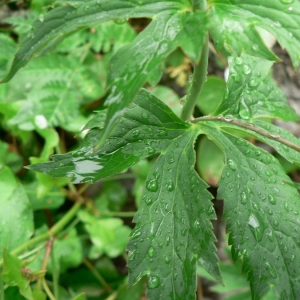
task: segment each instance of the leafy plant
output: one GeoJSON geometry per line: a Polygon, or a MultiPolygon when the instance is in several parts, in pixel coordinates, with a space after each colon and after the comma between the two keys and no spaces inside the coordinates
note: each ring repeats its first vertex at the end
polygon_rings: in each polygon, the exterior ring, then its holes
{"type": "MultiPolygon", "coordinates": [[[[224,168],[221,176],[218,170],[214,171],[213,186],[218,181],[218,199],[223,199],[233,261],[242,261],[242,269],[250,283],[252,299],[260,299],[271,290],[278,299],[300,299],[299,269],[300,255],[300,201],[297,189],[279,162],[271,153],[250,143],[247,139],[251,137],[271,146],[285,159],[299,167],[300,161],[300,141],[289,132],[270,123],[274,119],[297,122],[298,117],[271,76],[271,66],[280,60],[264,43],[261,33],[262,28],[274,35],[282,47],[286,48],[296,70],[300,59],[300,2],[291,0],[213,0],[167,0],[163,1],[145,0],[82,0],[78,1],[58,1],[35,21],[29,34],[24,38],[8,72],[2,81],[0,112],[4,115],[3,124],[26,144],[28,132],[33,130],[45,140],[42,155],[33,149],[29,151],[32,164],[27,168],[38,172],[30,182],[37,187],[39,200],[53,192],[59,198],[62,192],[75,201],[75,205],[48,230],[41,227],[30,240],[34,226],[32,215],[34,206],[26,194],[26,185],[21,185],[8,167],[1,168],[1,223],[2,279],[7,286],[17,286],[25,299],[46,299],[43,290],[55,300],[43,275],[20,276],[29,262],[15,255],[27,253],[35,263],[39,260],[31,257],[42,241],[49,240],[41,262],[43,271],[47,268],[54,239],[57,247],[51,260],[55,295],[63,295],[66,291],[59,291],[57,270],[65,270],[79,265],[83,254],[82,245],[78,239],[77,230],[88,232],[93,245],[88,252],[89,259],[97,259],[104,253],[109,257],[116,257],[124,251],[130,229],[111,212],[122,208],[123,199],[114,206],[112,200],[102,199],[94,208],[82,195],[88,184],[76,189],[73,184],[86,184],[114,176],[121,173],[148,158],[155,160],[144,182],[138,210],[134,218],[135,227],[130,234],[128,246],[129,285],[137,284],[132,293],[139,299],[144,276],[148,281],[147,298],[152,299],[195,299],[197,268],[198,263],[217,281],[222,283],[211,222],[216,217],[207,184],[195,171],[196,157],[194,147],[198,137],[204,135],[215,144],[224,155],[224,168]],[[183,106],[180,117],[173,112],[166,99],[160,99],[144,88],[158,84],[164,71],[166,60],[179,46],[195,68],[186,95],[180,101],[183,106]],[[115,35],[114,26],[125,23],[130,18],[151,18],[150,24],[135,37],[131,35],[112,44],[118,46],[100,62],[93,53],[102,47],[90,36],[101,22],[115,21],[107,27],[101,26],[95,31],[104,34],[103,43],[115,35]],[[88,132],[79,146],[66,154],[54,128],[58,126],[71,131],[73,118],[78,118],[88,132]],[[209,35],[216,50],[229,64],[229,78],[226,85],[211,77],[206,84],[209,50],[209,35]],[[104,96],[106,108],[98,105],[98,112],[89,120],[83,107],[104,96]],[[68,55],[67,43],[52,54],[30,61],[34,57],[41,56],[54,49],[67,36],[77,31],[68,55]],[[224,91],[223,100],[217,95],[210,99],[207,89],[208,84],[224,91]],[[77,249],[77,256],[72,258],[62,252],[69,247],[77,249]],[[76,229],[65,227],[76,216],[75,222],[85,225],[76,229]],[[38,280],[32,291],[29,282],[32,278],[38,280]],[[196,104],[205,115],[194,112],[196,104]],[[46,175],[68,178],[64,179],[51,179],[46,175]],[[29,74],[36,83],[27,82],[29,74]],[[15,74],[29,62],[28,67],[15,74]],[[78,30],[92,28],[91,32],[78,30]],[[56,153],[46,162],[55,149],[56,153]],[[69,189],[62,189],[67,184],[69,189]]],[[[85,261],[108,292],[112,290],[89,262],[85,261]]],[[[43,200],[35,207],[48,209],[50,204],[43,200]]],[[[4,56],[2,65],[6,66],[12,58],[4,56]]],[[[206,174],[199,155],[200,174],[206,174]]],[[[62,203],[56,198],[54,207],[59,207],[62,203]]],[[[74,300],[85,296],[79,295],[74,300]]]]}

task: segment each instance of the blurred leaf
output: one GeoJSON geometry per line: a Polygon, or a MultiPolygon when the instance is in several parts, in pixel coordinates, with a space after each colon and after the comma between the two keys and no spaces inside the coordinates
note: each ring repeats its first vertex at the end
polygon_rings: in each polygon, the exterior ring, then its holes
{"type": "Polygon", "coordinates": [[[33,232],[33,215],[31,206],[24,189],[21,184],[18,183],[14,177],[13,173],[6,167],[0,169],[0,189],[1,193],[0,204],[0,251],[2,252],[5,247],[9,251],[10,251],[27,241],[31,236],[33,232]]]}
{"type": "Polygon", "coordinates": [[[73,298],[73,300],[86,300],[86,293],[82,293],[78,295],[73,298]]]}
{"type": "Polygon", "coordinates": [[[111,218],[99,219],[91,215],[84,211],[81,211],[78,215],[81,220],[85,225],[85,228],[89,234],[93,245],[89,254],[89,258],[93,259],[97,258],[104,254],[108,255],[110,257],[116,257],[120,255],[125,251],[128,240],[129,235],[131,231],[130,228],[124,225],[122,220],[118,218],[111,218]]]}
{"type": "Polygon", "coordinates": [[[117,297],[114,299],[117,300],[141,300],[143,295],[145,292],[145,282],[142,280],[136,284],[132,286],[128,286],[128,282],[126,282],[119,287],[117,297]]]}
{"type": "Polygon", "coordinates": [[[115,181],[110,181],[108,182],[104,182],[102,187],[100,196],[95,198],[95,205],[99,212],[102,212],[106,210],[115,211],[120,211],[127,199],[127,192],[124,186],[115,181]]]}
{"type": "Polygon", "coordinates": [[[13,173],[17,173],[22,167],[23,163],[22,158],[20,155],[15,152],[9,151],[9,146],[7,143],[3,142],[0,139],[0,168],[6,165],[7,166],[11,169],[13,173]]]}
{"type": "Polygon", "coordinates": [[[224,93],[226,88],[226,84],[224,80],[218,77],[214,76],[209,76],[204,84],[203,88],[199,97],[197,101],[197,106],[200,108],[204,115],[208,115],[213,113],[217,108],[222,101],[224,93]]]}
{"type": "Polygon", "coordinates": [[[9,36],[2,34],[0,34],[0,78],[3,77],[8,70],[9,66],[11,63],[13,59],[13,56],[17,49],[17,45],[16,44],[9,36]]]}
{"type": "Polygon", "coordinates": [[[165,86],[160,86],[160,85],[150,89],[150,90],[152,94],[162,101],[169,107],[172,109],[173,113],[179,117],[181,117],[180,116],[182,109],[182,108],[180,104],[180,99],[178,95],[170,88],[165,86]]]}
{"type": "Polygon", "coordinates": [[[22,261],[15,256],[9,253],[9,252],[5,247],[3,250],[3,266],[2,277],[5,283],[9,285],[10,286],[16,286],[19,288],[20,294],[29,300],[33,300],[32,292],[30,287],[29,282],[23,274],[22,271],[22,261]]]}
{"type": "Polygon", "coordinates": [[[197,151],[197,155],[198,159],[196,161],[196,165],[200,175],[202,179],[203,179],[211,186],[217,186],[223,170],[224,166],[224,154],[217,145],[206,137],[203,137],[198,147],[197,151]]]}

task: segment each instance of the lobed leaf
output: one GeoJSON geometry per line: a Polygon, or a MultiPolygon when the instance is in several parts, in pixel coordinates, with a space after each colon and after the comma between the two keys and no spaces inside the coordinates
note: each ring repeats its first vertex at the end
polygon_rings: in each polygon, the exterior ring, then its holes
{"type": "Polygon", "coordinates": [[[158,158],[149,174],[144,188],[139,210],[133,221],[137,224],[133,232],[128,246],[129,254],[129,265],[130,284],[134,283],[143,276],[148,275],[148,291],[147,295],[149,299],[195,299],[196,285],[196,263],[198,259],[208,272],[221,281],[214,244],[215,240],[209,219],[215,217],[210,195],[206,189],[207,185],[200,179],[194,169],[195,157],[193,146],[198,131],[188,131],[183,135],[174,139],[158,158]]]}
{"type": "MultiPolygon", "coordinates": [[[[196,126],[186,123],[177,117],[165,104],[145,90],[141,90],[136,100],[126,111],[115,131],[99,151],[92,153],[92,149],[99,139],[102,130],[95,128],[84,147],[77,151],[63,155],[53,156],[53,162],[30,166],[32,170],[40,171],[55,176],[66,176],[73,177],[73,182],[93,181],[122,171],[142,159],[157,153],[162,152],[147,179],[139,214],[135,219],[137,226],[131,236],[131,241],[129,245],[131,285],[143,276],[148,274],[149,298],[154,299],[174,299],[178,297],[186,299],[194,299],[196,287],[196,264],[197,260],[214,276],[220,280],[214,243],[215,239],[209,219],[215,217],[211,201],[211,195],[206,191],[207,186],[198,176],[194,169],[195,157],[193,146],[199,130],[196,126]]],[[[99,239],[98,229],[90,229],[96,244],[99,239]]]]}
{"type": "Polygon", "coordinates": [[[279,299],[298,299],[300,295],[299,275],[300,259],[300,240],[299,236],[300,226],[300,199],[297,189],[293,187],[291,180],[285,173],[278,161],[270,154],[264,150],[256,147],[249,142],[232,136],[212,126],[203,126],[202,130],[208,134],[221,148],[225,152],[226,164],[219,184],[218,199],[225,199],[225,210],[224,217],[228,220],[227,229],[230,235],[228,240],[232,246],[232,254],[235,261],[240,257],[243,261],[243,272],[248,273],[253,299],[259,299],[272,288],[279,299]]]}
{"type": "Polygon", "coordinates": [[[45,15],[41,15],[39,19],[33,25],[33,30],[29,33],[27,38],[23,42],[20,49],[16,55],[10,71],[2,82],[10,80],[19,69],[27,64],[28,61],[34,56],[40,55],[52,50],[57,45],[68,35],[77,30],[98,24],[113,19],[125,19],[131,17],[150,17],[162,11],[169,10],[179,10],[186,1],[169,1],[159,2],[151,0],[140,1],[136,0],[132,1],[117,0],[113,2],[109,0],[93,0],[88,2],[82,1],[64,1],[62,7],[56,7],[47,12],[45,15]]]}
{"type": "Polygon", "coordinates": [[[279,118],[286,121],[297,121],[298,117],[294,110],[289,105],[284,94],[276,84],[274,80],[270,75],[270,69],[273,63],[269,61],[242,53],[241,56],[237,56],[229,57],[230,74],[224,99],[214,114],[230,115],[237,118],[241,118],[246,120],[264,117],[279,118]]]}
{"type": "Polygon", "coordinates": [[[239,54],[243,52],[256,56],[259,56],[271,60],[279,60],[264,44],[258,32],[259,27],[265,29],[275,36],[283,48],[287,49],[292,60],[294,68],[297,69],[299,60],[300,38],[299,24],[300,22],[300,5],[299,1],[291,1],[269,0],[262,1],[258,0],[210,0],[209,3],[210,8],[209,17],[211,28],[211,32],[217,49],[228,54],[234,52],[239,54]]]}
{"type": "Polygon", "coordinates": [[[120,120],[119,124],[115,131],[99,151],[93,152],[93,148],[99,141],[102,131],[100,130],[92,130],[87,136],[84,146],[80,149],[71,153],[52,156],[53,161],[51,162],[32,165],[28,168],[32,170],[48,174],[54,177],[71,177],[74,183],[93,181],[112,175],[125,170],[137,162],[147,157],[163,151],[172,140],[183,134],[190,125],[177,117],[172,112],[165,104],[145,90],[141,90],[135,102],[129,107],[124,115],[120,120]]]}

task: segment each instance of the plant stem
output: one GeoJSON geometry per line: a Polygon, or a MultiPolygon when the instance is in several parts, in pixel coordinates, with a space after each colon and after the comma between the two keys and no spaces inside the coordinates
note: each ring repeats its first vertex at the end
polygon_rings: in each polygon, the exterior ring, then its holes
{"type": "Polygon", "coordinates": [[[269,132],[259,128],[252,124],[246,123],[243,122],[235,119],[229,119],[224,117],[218,116],[219,117],[213,116],[207,116],[203,117],[197,118],[192,121],[194,123],[204,122],[215,121],[223,122],[224,123],[236,125],[237,127],[241,127],[253,132],[258,133],[258,134],[281,143],[299,152],[300,152],[300,146],[297,145],[277,135],[275,135],[269,132]]]}
{"type": "Polygon", "coordinates": [[[91,263],[90,261],[85,258],[84,257],[83,262],[86,266],[98,280],[105,288],[106,291],[111,292],[112,290],[112,289],[102,276],[97,270],[91,263]]]}
{"type": "Polygon", "coordinates": [[[3,300],[5,300],[5,293],[3,280],[1,275],[0,277],[0,297],[1,295],[0,299],[3,300]]]}
{"type": "MultiPolygon", "coordinates": [[[[11,252],[13,255],[17,255],[21,253],[27,249],[37,244],[50,238],[54,235],[55,235],[67,225],[76,214],[80,208],[82,204],[81,202],[76,202],[73,206],[63,217],[63,218],[54,225],[49,231],[45,233],[35,237],[21,245],[15,249],[11,252]]],[[[1,268],[3,264],[3,260],[0,260],[0,266],[1,268]]]]}
{"type": "Polygon", "coordinates": [[[57,268],[55,257],[54,251],[51,251],[51,259],[52,273],[53,285],[53,289],[54,295],[56,299],[59,299],[59,272],[57,268]]]}
{"type": "Polygon", "coordinates": [[[199,63],[195,65],[194,70],[192,82],[191,86],[186,97],[188,97],[187,98],[182,111],[181,117],[184,121],[188,121],[191,117],[198,98],[201,92],[206,79],[208,63],[209,48],[208,39],[208,35],[206,35],[202,49],[201,55],[199,63]]]}
{"type": "Polygon", "coordinates": [[[43,283],[43,287],[48,297],[52,300],[59,300],[55,298],[50,289],[48,285],[47,284],[46,280],[43,278],[42,285],[43,283]]]}

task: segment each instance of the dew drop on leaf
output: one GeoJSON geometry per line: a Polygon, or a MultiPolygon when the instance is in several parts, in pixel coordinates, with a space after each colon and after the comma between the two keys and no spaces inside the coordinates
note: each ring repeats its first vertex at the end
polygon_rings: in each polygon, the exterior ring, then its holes
{"type": "Polygon", "coordinates": [[[133,137],[138,137],[140,133],[140,131],[136,129],[137,130],[133,130],[131,134],[132,134],[133,137]]]}
{"type": "Polygon", "coordinates": [[[249,82],[249,86],[250,88],[254,88],[258,86],[259,82],[257,79],[251,79],[249,82]]]}
{"type": "Polygon", "coordinates": [[[156,178],[150,180],[146,183],[146,187],[148,191],[152,192],[156,192],[158,189],[158,183],[156,178]]]}
{"type": "Polygon", "coordinates": [[[146,113],[142,113],[142,118],[147,119],[149,118],[149,115],[146,113]]]}
{"type": "Polygon", "coordinates": [[[174,189],[174,185],[172,181],[168,180],[166,184],[166,187],[168,191],[173,191],[174,189]]]}
{"type": "Polygon", "coordinates": [[[277,273],[275,268],[273,268],[269,262],[266,262],[265,264],[266,268],[271,276],[271,277],[275,279],[276,277],[277,279],[277,273]]]}
{"type": "Polygon", "coordinates": [[[246,104],[245,98],[241,98],[239,106],[239,114],[241,118],[242,116],[242,118],[247,120],[250,119],[251,115],[252,115],[251,110],[247,103],[246,104]]]}
{"type": "Polygon", "coordinates": [[[236,165],[233,160],[229,159],[228,161],[228,165],[230,168],[230,169],[234,171],[235,169],[236,171],[236,165]]]}
{"type": "Polygon", "coordinates": [[[251,73],[251,68],[247,65],[243,65],[243,72],[246,76],[247,75],[251,73]]]}
{"type": "Polygon", "coordinates": [[[148,287],[149,289],[153,289],[159,287],[160,283],[159,277],[157,276],[149,276],[148,281],[148,287]]]}
{"type": "Polygon", "coordinates": [[[291,262],[294,262],[295,258],[295,255],[292,255],[290,258],[291,262]]]}
{"type": "Polygon", "coordinates": [[[241,65],[243,61],[241,57],[236,57],[235,60],[234,60],[237,65],[241,65]]]}
{"type": "Polygon", "coordinates": [[[268,199],[270,204],[275,205],[276,204],[276,200],[272,195],[268,195],[268,199]]]}
{"type": "Polygon", "coordinates": [[[273,242],[274,240],[274,238],[273,231],[271,230],[266,234],[269,240],[273,242]]]}
{"type": "Polygon", "coordinates": [[[246,193],[244,192],[242,192],[241,195],[241,202],[244,206],[246,204],[248,200],[247,199],[246,193]]]}
{"type": "Polygon", "coordinates": [[[269,209],[268,212],[269,215],[273,215],[273,211],[269,209]]]}
{"type": "Polygon", "coordinates": [[[153,203],[153,199],[150,197],[146,197],[145,201],[147,205],[151,205],[153,203]]]}
{"type": "Polygon", "coordinates": [[[253,235],[257,241],[261,241],[261,240],[263,236],[263,229],[262,229],[260,224],[258,220],[255,216],[251,214],[248,221],[248,224],[253,235]]]}
{"type": "Polygon", "coordinates": [[[169,257],[167,255],[164,260],[164,261],[166,264],[170,264],[171,261],[169,257]]]}
{"type": "Polygon", "coordinates": [[[149,257],[153,257],[155,252],[154,248],[152,246],[148,249],[148,253],[149,257]]]}
{"type": "Polygon", "coordinates": [[[284,207],[287,212],[289,212],[289,206],[287,201],[284,202],[284,207]]]}

